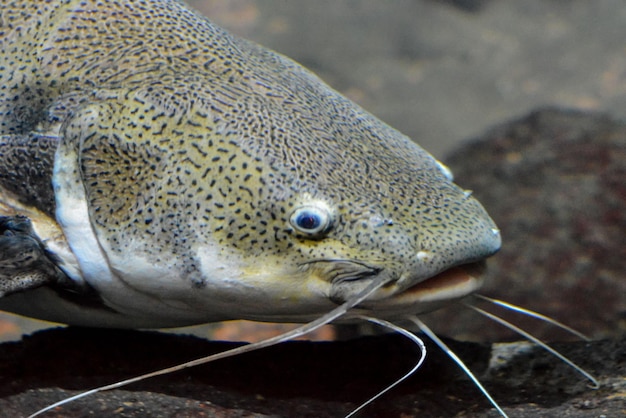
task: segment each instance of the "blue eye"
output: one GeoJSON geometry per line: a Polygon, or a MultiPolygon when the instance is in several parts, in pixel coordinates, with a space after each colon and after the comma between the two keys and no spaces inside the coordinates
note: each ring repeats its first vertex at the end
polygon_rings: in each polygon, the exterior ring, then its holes
{"type": "Polygon", "coordinates": [[[298,227],[304,230],[315,230],[322,224],[322,220],[319,214],[307,211],[304,211],[299,213],[295,221],[298,227]]]}
{"type": "Polygon", "coordinates": [[[313,235],[326,232],[331,222],[329,211],[326,208],[314,206],[307,206],[296,209],[291,216],[290,221],[293,227],[300,232],[309,235],[313,235]]]}

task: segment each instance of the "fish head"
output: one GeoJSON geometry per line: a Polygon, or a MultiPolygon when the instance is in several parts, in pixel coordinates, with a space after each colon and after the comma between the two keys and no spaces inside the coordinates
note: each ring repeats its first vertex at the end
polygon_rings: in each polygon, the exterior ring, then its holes
{"type": "MultiPolygon", "coordinates": [[[[245,223],[245,233],[227,234],[237,248],[239,279],[255,289],[253,305],[262,300],[269,305],[246,316],[250,319],[278,321],[307,321],[336,304],[354,298],[374,280],[385,284],[359,307],[360,311],[383,318],[392,318],[429,311],[476,291],[483,282],[484,260],[499,249],[501,242],[499,230],[482,206],[471,194],[454,183],[449,169],[407,137],[338,95],[326,99],[333,101],[333,118],[297,120],[293,126],[260,145],[257,137],[254,142],[239,141],[238,145],[254,155],[259,166],[247,187],[257,199],[252,203],[256,217],[234,221],[232,225],[235,230],[245,223]]],[[[228,239],[220,242],[228,246],[228,239]]]]}
{"type": "Polygon", "coordinates": [[[148,319],[131,324],[184,324],[230,319],[307,322],[362,293],[374,281],[382,286],[358,307],[382,319],[429,311],[475,291],[482,283],[482,261],[500,248],[500,232],[481,205],[469,193],[453,183],[450,171],[421,147],[334,90],[292,60],[251,44],[222,36],[220,42],[233,42],[238,70],[179,76],[163,76],[120,94],[111,94],[74,112],[62,129],[53,178],[57,208],[56,214],[81,269],[82,276],[114,311],[148,319]]]}

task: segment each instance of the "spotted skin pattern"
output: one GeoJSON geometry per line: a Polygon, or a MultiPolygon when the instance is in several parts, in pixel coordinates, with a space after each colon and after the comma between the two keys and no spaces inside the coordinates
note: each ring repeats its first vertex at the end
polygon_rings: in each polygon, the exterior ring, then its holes
{"type": "MultiPolygon", "coordinates": [[[[227,33],[177,1],[1,1],[0,12],[0,190],[26,208],[34,208],[66,234],[78,266],[67,274],[102,293],[105,306],[129,316],[137,315],[117,303],[91,268],[99,263],[69,229],[75,209],[68,199],[86,203],[88,227],[101,249],[107,273],[136,290],[164,300],[168,287],[154,277],[170,277],[181,294],[199,292],[206,304],[219,306],[205,316],[181,319],[181,323],[237,317],[256,319],[298,320],[316,315],[330,306],[315,302],[307,313],[305,298],[343,300],[358,292],[366,281],[384,272],[392,280],[378,298],[391,296],[450,267],[481,260],[499,249],[500,239],[495,226],[479,203],[452,182],[434,159],[409,139],[328,87],[312,73],[285,57],[227,33]],[[323,206],[331,224],[325,232],[310,235],[294,226],[290,218],[297,208],[323,206]],[[220,286],[235,275],[262,305],[248,309],[237,292],[221,294],[220,286]],[[262,277],[273,283],[265,290],[263,281],[246,282],[248,276],[262,277]],[[133,263],[149,267],[150,274],[134,273],[133,263]],[[38,176],[23,177],[36,163],[38,176]],[[140,290],[149,281],[159,282],[148,291],[140,290]],[[29,156],[19,161],[11,156],[17,153],[29,156]]],[[[184,295],[176,300],[197,309],[184,295]]]]}

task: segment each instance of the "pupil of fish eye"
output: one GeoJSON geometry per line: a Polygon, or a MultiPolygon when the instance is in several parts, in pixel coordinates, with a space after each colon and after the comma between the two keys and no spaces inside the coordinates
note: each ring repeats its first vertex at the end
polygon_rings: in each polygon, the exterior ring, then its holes
{"type": "Polygon", "coordinates": [[[297,224],[302,228],[312,230],[318,228],[321,223],[320,215],[309,212],[304,212],[298,216],[297,224]]]}

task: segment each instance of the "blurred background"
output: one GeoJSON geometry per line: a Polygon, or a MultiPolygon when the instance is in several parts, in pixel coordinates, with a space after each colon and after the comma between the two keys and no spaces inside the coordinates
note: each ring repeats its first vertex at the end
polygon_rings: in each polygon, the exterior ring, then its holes
{"type": "MultiPolygon", "coordinates": [[[[587,110],[600,110],[622,119],[626,111],[626,6],[619,0],[524,0],[397,0],[391,1],[369,0],[189,0],[189,4],[216,23],[232,32],[289,56],[315,72],[329,84],[386,122],[409,136],[438,158],[443,158],[465,140],[477,137],[491,127],[548,105],[587,110]]],[[[179,330],[219,339],[256,340],[280,331],[283,327],[271,324],[259,326],[246,323],[207,326],[179,330]]],[[[49,324],[0,313],[0,340],[11,340],[49,324]]],[[[334,330],[326,327],[316,338],[333,338],[334,330]]]]}

